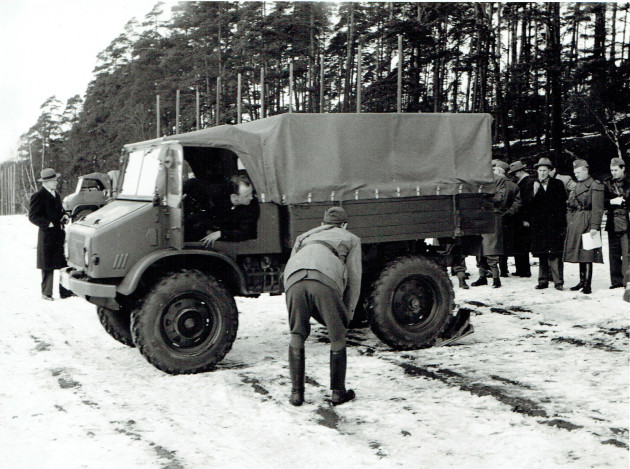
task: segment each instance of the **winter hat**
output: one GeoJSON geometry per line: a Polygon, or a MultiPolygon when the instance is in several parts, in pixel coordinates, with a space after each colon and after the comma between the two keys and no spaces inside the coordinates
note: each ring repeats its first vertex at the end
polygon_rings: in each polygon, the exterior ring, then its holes
{"type": "Polygon", "coordinates": [[[623,159],[621,158],[613,158],[610,163],[610,167],[617,166],[621,168],[621,167],[625,167],[625,163],[623,159]]]}
{"type": "Polygon", "coordinates": [[[55,179],[59,176],[55,171],[53,168],[46,168],[40,171],[40,179],[37,180],[41,182],[49,181],[55,179]]]}
{"type": "Polygon", "coordinates": [[[521,161],[517,161],[510,164],[508,173],[514,173],[518,171],[525,170],[526,170],[526,167],[521,161]]]}
{"type": "Polygon", "coordinates": [[[588,168],[589,166],[586,160],[582,159],[578,159],[573,162],[573,168],[574,170],[581,167],[585,167],[588,168]]]}
{"type": "Polygon", "coordinates": [[[347,214],[343,207],[335,206],[328,209],[325,213],[323,220],[325,224],[339,225],[347,223],[347,214]]]}
{"type": "Polygon", "coordinates": [[[549,158],[541,157],[543,158],[540,158],[538,163],[534,165],[534,169],[535,167],[536,169],[540,166],[545,166],[549,169],[554,169],[554,166],[549,158]]]}

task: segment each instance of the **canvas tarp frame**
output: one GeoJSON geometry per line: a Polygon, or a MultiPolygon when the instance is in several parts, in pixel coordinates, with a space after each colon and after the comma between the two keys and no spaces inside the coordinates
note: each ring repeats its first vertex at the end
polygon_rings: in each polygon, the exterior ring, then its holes
{"type": "Polygon", "coordinates": [[[281,204],[435,195],[451,195],[459,193],[494,193],[491,159],[491,128],[492,118],[489,114],[451,113],[386,114],[382,113],[350,114],[316,114],[288,113],[237,125],[223,125],[188,133],[165,137],[160,141],[176,141],[184,146],[205,146],[231,150],[241,159],[261,198],[281,204]]]}

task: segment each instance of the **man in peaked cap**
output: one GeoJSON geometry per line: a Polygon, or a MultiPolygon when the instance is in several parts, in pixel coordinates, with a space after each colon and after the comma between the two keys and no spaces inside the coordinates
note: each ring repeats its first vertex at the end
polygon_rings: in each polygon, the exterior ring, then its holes
{"type": "Polygon", "coordinates": [[[567,204],[567,231],[564,248],[564,262],[579,263],[580,269],[580,282],[569,289],[575,291],[579,290],[586,294],[590,294],[593,270],[593,263],[603,263],[602,251],[601,246],[593,249],[585,249],[583,243],[583,234],[592,238],[598,236],[604,210],[604,185],[589,175],[589,167],[587,161],[582,159],[578,159],[573,162],[574,173],[577,183],[569,194],[567,204]]]}
{"type": "Polygon", "coordinates": [[[630,242],[629,238],[630,228],[629,210],[630,206],[630,174],[626,174],[626,166],[624,160],[620,158],[613,158],[610,163],[611,176],[604,181],[605,191],[605,200],[604,204],[607,211],[607,220],[605,229],[608,233],[611,288],[618,288],[628,284],[630,280],[627,273],[630,266],[630,242]]]}
{"type": "Polygon", "coordinates": [[[542,157],[535,166],[537,177],[533,184],[530,205],[530,220],[532,232],[532,244],[531,251],[533,256],[539,258],[539,272],[537,289],[543,289],[548,288],[548,273],[550,269],[556,290],[563,290],[564,281],[561,267],[566,229],[566,206],[567,194],[563,183],[556,179],[551,178],[549,173],[554,167],[550,159],[542,157]]]}
{"type": "MultiPolygon", "coordinates": [[[[60,196],[57,190],[58,180],[58,175],[53,168],[46,168],[41,171],[38,181],[42,182],[42,188],[31,196],[28,215],[29,221],[39,227],[37,250],[37,268],[42,271],[41,295],[44,300],[52,301],[54,270],[65,267],[64,245],[65,237],[64,225],[69,220],[63,208],[60,196]]],[[[60,285],[60,294],[62,298],[67,296],[67,292],[63,291],[60,285]]]]}
{"type": "Polygon", "coordinates": [[[290,403],[299,407],[304,401],[305,363],[304,343],[310,332],[309,318],[313,317],[327,326],[330,342],[330,380],[333,406],[342,404],[356,397],[354,391],[345,389],[345,379],[347,358],[346,349],[346,338],[347,328],[352,318],[359,298],[361,282],[361,243],[358,237],[346,230],[347,224],[347,214],[343,208],[334,206],[326,211],[321,225],[299,236],[296,240],[289,260],[284,271],[284,282],[291,334],[289,349],[289,365],[292,387],[290,403]]]}

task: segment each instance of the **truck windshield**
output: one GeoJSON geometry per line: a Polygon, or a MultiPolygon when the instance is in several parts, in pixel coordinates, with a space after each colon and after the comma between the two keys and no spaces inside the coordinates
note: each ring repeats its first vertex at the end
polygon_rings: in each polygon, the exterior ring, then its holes
{"type": "Polygon", "coordinates": [[[155,147],[150,149],[137,150],[129,153],[122,188],[119,197],[152,197],[156,186],[156,182],[159,169],[159,162],[158,158],[160,151],[160,147],[155,147]]]}

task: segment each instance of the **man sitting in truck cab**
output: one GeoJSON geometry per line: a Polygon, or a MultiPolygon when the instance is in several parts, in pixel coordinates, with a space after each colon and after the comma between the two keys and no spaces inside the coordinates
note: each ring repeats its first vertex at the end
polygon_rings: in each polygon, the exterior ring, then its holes
{"type": "Polygon", "coordinates": [[[224,184],[212,184],[201,178],[191,178],[184,183],[183,190],[185,197],[185,240],[190,241],[200,241],[205,247],[209,247],[217,240],[234,242],[255,239],[257,235],[257,224],[261,209],[253,192],[254,188],[248,178],[244,176],[233,176],[224,184]]]}

